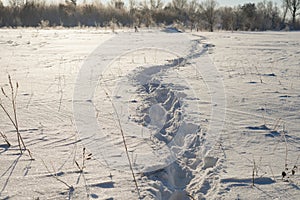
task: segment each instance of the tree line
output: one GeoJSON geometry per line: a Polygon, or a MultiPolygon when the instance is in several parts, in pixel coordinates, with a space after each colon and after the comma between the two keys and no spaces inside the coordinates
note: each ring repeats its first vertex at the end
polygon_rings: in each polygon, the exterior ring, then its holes
{"type": "Polygon", "coordinates": [[[217,0],[173,0],[167,3],[163,3],[162,0],[129,0],[128,5],[125,5],[123,0],[112,0],[108,3],[104,4],[99,0],[91,3],[84,3],[78,4],[76,0],[67,0],[63,3],[55,4],[48,4],[43,1],[31,0],[9,0],[9,5],[3,5],[2,1],[0,0],[0,27],[27,27],[48,26],[52,27],[59,26],[69,27],[82,26],[94,26],[101,27],[114,26],[124,27],[143,26],[148,27],[174,25],[193,30],[207,30],[212,31],[216,29],[230,30],[257,31],[290,29],[288,30],[300,30],[300,21],[298,16],[300,15],[300,0],[282,0],[282,5],[279,6],[271,1],[264,0],[258,4],[248,3],[232,7],[226,6],[219,6],[217,0]]]}

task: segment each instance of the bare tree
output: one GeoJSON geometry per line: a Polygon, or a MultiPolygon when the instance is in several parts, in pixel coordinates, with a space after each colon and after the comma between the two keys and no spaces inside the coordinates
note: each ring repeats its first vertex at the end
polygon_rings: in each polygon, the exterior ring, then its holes
{"type": "Polygon", "coordinates": [[[136,0],[129,0],[129,9],[133,9],[136,8],[136,3],[137,5],[136,0]]]}
{"type": "Polygon", "coordinates": [[[245,3],[241,8],[242,13],[242,17],[243,29],[249,31],[247,30],[252,30],[252,31],[256,29],[258,24],[256,23],[255,19],[257,15],[257,9],[255,4],[253,3],[245,3]]]}
{"type": "Polygon", "coordinates": [[[298,15],[300,15],[300,0],[285,0],[286,5],[287,5],[290,12],[291,12],[292,18],[293,29],[295,29],[296,21],[297,14],[298,15]]]}
{"type": "Polygon", "coordinates": [[[235,10],[231,7],[224,7],[219,9],[219,14],[222,21],[222,28],[226,30],[229,30],[233,31],[234,27],[235,15],[235,10]]]}
{"type": "Polygon", "coordinates": [[[217,4],[218,4],[216,0],[205,0],[200,4],[200,8],[204,17],[207,22],[208,23],[210,32],[213,32],[215,23],[216,21],[217,8],[217,4]]]}
{"type": "Polygon", "coordinates": [[[183,10],[187,7],[188,3],[188,1],[186,0],[172,0],[172,5],[174,9],[179,10],[183,10]]]}
{"type": "Polygon", "coordinates": [[[188,5],[188,15],[190,23],[190,30],[192,31],[196,24],[197,18],[199,18],[199,14],[198,10],[199,6],[198,0],[192,0],[188,5]]]}
{"type": "Polygon", "coordinates": [[[176,17],[178,21],[185,24],[188,20],[188,16],[187,12],[188,6],[188,1],[186,0],[172,0],[171,4],[171,8],[174,15],[175,14],[176,17]]]}
{"type": "Polygon", "coordinates": [[[283,0],[282,2],[283,14],[281,24],[282,27],[284,27],[286,16],[289,9],[288,2],[290,0],[283,0]]]}
{"type": "Polygon", "coordinates": [[[138,17],[140,21],[139,23],[143,23],[146,27],[150,27],[151,24],[153,24],[152,13],[150,7],[151,9],[151,5],[149,5],[149,3],[145,0],[142,2],[140,2],[139,16],[138,17]]]}
{"type": "Polygon", "coordinates": [[[151,8],[150,6],[151,10],[153,10],[162,9],[163,5],[163,4],[162,0],[150,0],[150,4],[151,8]]]}
{"type": "Polygon", "coordinates": [[[276,4],[275,5],[272,1],[268,1],[264,0],[264,1],[257,3],[256,8],[256,14],[254,20],[255,20],[256,28],[261,31],[270,30],[275,30],[279,28],[280,20],[281,20],[279,16],[279,10],[276,4]]]}
{"type": "Polygon", "coordinates": [[[8,1],[10,6],[12,7],[16,7],[20,6],[24,4],[24,1],[22,0],[10,0],[8,1]]]}

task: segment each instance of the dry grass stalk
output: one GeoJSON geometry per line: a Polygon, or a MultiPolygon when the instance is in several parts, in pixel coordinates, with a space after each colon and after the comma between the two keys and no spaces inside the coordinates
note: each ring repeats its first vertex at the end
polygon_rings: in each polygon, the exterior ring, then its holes
{"type": "Polygon", "coordinates": [[[288,145],[286,137],[286,133],[283,129],[282,134],[283,139],[284,137],[285,147],[285,166],[289,165],[288,164],[288,145]]]}
{"type": "Polygon", "coordinates": [[[188,193],[186,193],[187,196],[193,200],[196,200],[193,196],[188,193]]]}
{"type": "Polygon", "coordinates": [[[255,68],[257,72],[258,76],[259,74],[260,82],[263,83],[261,72],[260,74],[256,65],[255,68]]]}
{"type": "Polygon", "coordinates": [[[11,102],[13,112],[12,116],[8,111],[6,107],[5,107],[0,98],[0,106],[1,108],[5,113],[16,130],[17,134],[18,144],[21,154],[23,153],[23,150],[28,152],[31,158],[32,159],[33,159],[32,155],[29,149],[27,149],[22,137],[19,131],[19,127],[17,117],[17,112],[16,99],[19,86],[17,81],[15,87],[14,86],[11,79],[10,75],[8,75],[9,84],[11,92],[11,96],[12,97],[8,96],[3,87],[1,87],[2,94],[11,102]]]}
{"type": "Polygon", "coordinates": [[[90,194],[89,188],[87,184],[87,181],[84,175],[84,173],[83,173],[86,166],[85,167],[85,162],[86,160],[90,160],[92,157],[92,153],[88,153],[87,155],[86,149],[84,146],[82,156],[82,163],[81,167],[80,165],[74,158],[74,162],[79,170],[80,175],[79,176],[77,180],[77,184],[79,183],[81,175],[83,178],[83,179],[87,195],[88,198],[90,194]]]}
{"type": "Polygon", "coordinates": [[[278,129],[282,121],[282,120],[283,119],[279,118],[274,122],[272,130],[275,131],[278,129]]]}
{"type": "Polygon", "coordinates": [[[112,100],[107,91],[105,91],[106,95],[111,103],[117,118],[117,123],[118,123],[122,138],[125,150],[129,165],[132,175],[135,185],[138,195],[139,199],[141,199],[140,191],[138,185],[133,168],[129,153],[125,136],[122,126],[120,118],[116,108],[112,100]]]}
{"type": "Polygon", "coordinates": [[[255,177],[259,176],[258,175],[259,167],[256,163],[255,159],[253,157],[253,161],[252,176],[252,186],[255,186],[255,177]]]}
{"type": "Polygon", "coordinates": [[[256,185],[255,184],[255,173],[256,167],[255,160],[253,160],[253,164],[252,177],[252,186],[256,185]]]}
{"type": "Polygon", "coordinates": [[[11,145],[8,140],[5,134],[0,131],[0,134],[3,138],[9,147],[11,146],[11,145]]]}
{"type": "Polygon", "coordinates": [[[74,191],[74,187],[61,179],[58,177],[56,172],[55,171],[54,169],[54,173],[51,172],[46,164],[43,159],[41,159],[43,164],[50,175],[58,181],[65,185],[66,186],[67,186],[70,191],[74,191]]]}
{"type": "Polygon", "coordinates": [[[85,167],[85,162],[86,160],[90,160],[92,157],[91,158],[92,154],[92,153],[87,154],[86,152],[86,148],[84,146],[83,150],[82,159],[82,163],[81,167],[80,165],[75,159],[74,161],[76,165],[80,171],[80,172],[84,172],[83,171],[85,167]]]}

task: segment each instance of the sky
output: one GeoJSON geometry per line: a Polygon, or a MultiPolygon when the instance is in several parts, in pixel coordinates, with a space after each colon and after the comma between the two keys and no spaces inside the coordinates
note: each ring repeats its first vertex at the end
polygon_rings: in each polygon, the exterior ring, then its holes
{"type": "MultiPolygon", "coordinates": [[[[242,5],[246,3],[256,3],[264,1],[262,0],[217,0],[217,2],[218,2],[220,6],[229,6],[242,5]]],[[[271,0],[275,3],[280,6],[282,1],[283,0],[271,0]]],[[[270,0],[266,0],[268,1],[270,0]]]]}
{"type": "MultiPolygon", "coordinates": [[[[242,5],[246,3],[256,3],[264,1],[262,0],[217,0],[217,1],[219,4],[219,6],[231,6],[242,5]]],[[[47,2],[56,2],[61,3],[59,2],[63,2],[66,0],[44,0],[47,2]]],[[[271,0],[271,1],[276,2],[280,7],[282,0],[271,0]]],[[[111,0],[109,0],[100,0],[102,3],[107,2],[111,0]]],[[[172,1],[170,0],[161,0],[166,3],[167,2],[172,1]]],[[[10,0],[2,0],[2,2],[6,3],[10,0]]],[[[83,2],[83,0],[77,0],[78,3],[83,2]]],[[[94,0],[85,0],[88,2],[92,2],[94,0]]],[[[142,0],[135,0],[138,1],[144,1],[142,0]]],[[[124,0],[125,2],[129,0],[124,0]]],[[[202,1],[200,0],[199,0],[200,2],[202,1]]]]}
{"type": "MultiPolygon", "coordinates": [[[[231,6],[240,5],[238,4],[242,5],[246,3],[256,3],[264,1],[262,0],[217,0],[217,2],[218,2],[220,6],[231,6]]],[[[282,0],[271,0],[271,1],[275,2],[279,5],[281,5],[282,0]]],[[[161,0],[164,2],[168,2],[172,0],[170,0],[161,0]]],[[[102,0],[102,2],[108,1],[110,0],[102,0]]],[[[77,0],[79,2],[84,0],[77,0]]],[[[138,1],[144,1],[142,0],[135,0],[138,1]]],[[[126,0],[125,0],[123,1],[128,1],[126,0]]],[[[203,1],[201,0],[200,0],[198,1],[203,1]]],[[[270,0],[268,0],[266,0],[268,1],[270,0]]]]}

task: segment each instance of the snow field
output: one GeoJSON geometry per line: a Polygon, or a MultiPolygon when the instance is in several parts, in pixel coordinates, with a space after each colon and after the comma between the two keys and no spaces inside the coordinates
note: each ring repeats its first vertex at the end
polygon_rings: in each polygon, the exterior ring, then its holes
{"type": "MultiPolygon", "coordinates": [[[[28,155],[19,156],[16,137],[13,127],[2,113],[0,120],[0,131],[4,132],[13,146],[8,148],[0,138],[0,199],[138,199],[126,157],[120,129],[124,131],[129,154],[143,199],[299,199],[299,193],[299,97],[299,53],[299,32],[265,32],[169,33],[156,30],[143,30],[136,34],[129,32],[115,34],[95,29],[76,30],[0,29],[1,62],[0,85],[8,92],[7,74],[20,84],[17,100],[20,131],[36,161],[30,161],[28,155]],[[92,154],[90,159],[84,161],[83,146],[88,154],[92,154]],[[91,119],[96,123],[83,125],[91,119]],[[96,70],[102,67],[100,76],[96,70]],[[282,171],[288,174],[282,179],[282,171]],[[293,176],[292,168],[297,165],[293,176]],[[92,57],[98,62],[90,62],[92,57]],[[88,65],[86,73],[81,74],[88,65]],[[78,92],[77,87],[85,90],[78,92]],[[73,187],[69,188],[62,181],[73,187]],[[79,168],[84,166],[83,173],[79,168]]],[[[3,105],[9,105],[5,98],[1,96],[3,105]]]]}

